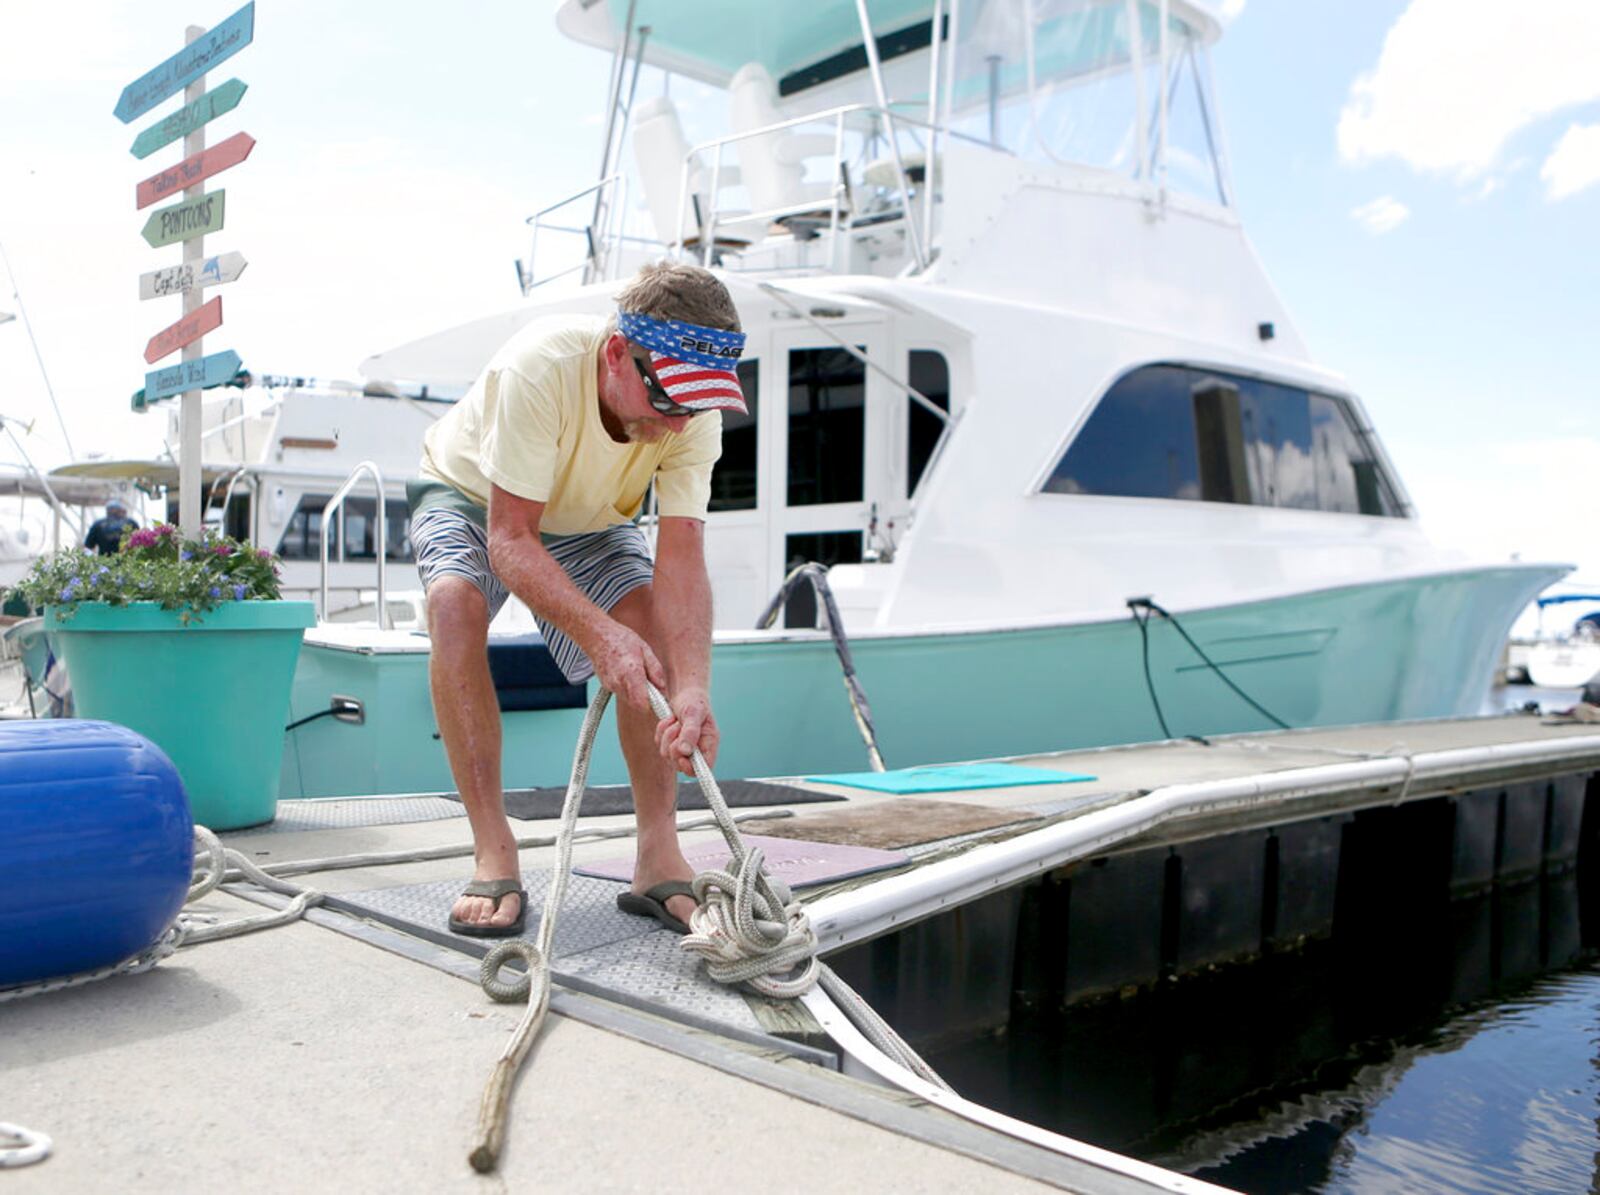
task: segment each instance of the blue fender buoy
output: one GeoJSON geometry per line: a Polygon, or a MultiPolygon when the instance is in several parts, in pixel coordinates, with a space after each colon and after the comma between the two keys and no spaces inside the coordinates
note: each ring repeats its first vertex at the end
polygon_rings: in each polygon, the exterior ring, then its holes
{"type": "Polygon", "coordinates": [[[82,719],[0,722],[0,988],[64,976],[113,964],[154,944],[185,902],[193,864],[192,820],[181,781],[173,764],[158,747],[129,729],[112,723],[82,719]]]}

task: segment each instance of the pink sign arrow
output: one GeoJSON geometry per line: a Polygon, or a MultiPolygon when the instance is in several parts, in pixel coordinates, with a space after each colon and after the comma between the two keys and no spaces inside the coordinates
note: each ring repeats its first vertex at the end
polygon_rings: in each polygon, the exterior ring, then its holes
{"type": "Polygon", "coordinates": [[[194,186],[206,179],[242,162],[247,158],[256,143],[248,134],[241,132],[138,183],[136,190],[136,209],[142,209],[187,187],[194,186]]]}
{"type": "Polygon", "coordinates": [[[190,344],[219,327],[223,323],[221,301],[220,295],[155,335],[149,341],[144,355],[147,363],[153,363],[173,352],[190,344]]]}

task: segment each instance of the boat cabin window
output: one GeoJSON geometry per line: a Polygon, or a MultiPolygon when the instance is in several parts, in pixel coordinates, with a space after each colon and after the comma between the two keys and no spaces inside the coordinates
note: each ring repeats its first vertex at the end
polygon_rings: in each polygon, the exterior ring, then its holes
{"type": "MultiPolygon", "coordinates": [[[[908,397],[907,402],[907,494],[914,492],[945,425],[936,416],[908,397]]],[[[908,359],[908,381],[911,386],[947,413],[950,409],[950,379],[948,363],[938,351],[912,349],[908,359]]]]}
{"type": "Polygon", "coordinates": [[[1225,502],[1394,517],[1403,513],[1396,491],[1345,402],[1333,396],[1310,393],[1296,386],[1176,365],[1143,366],[1118,380],[1096,406],[1043,487],[1045,492],[1225,502]]]}
{"type": "Polygon", "coordinates": [[[758,434],[759,360],[747,359],[738,362],[738,377],[748,409],[747,415],[724,409],[722,413],[722,454],[713,467],[709,508],[711,512],[755,509],[758,503],[758,434]]]}
{"type": "Polygon", "coordinates": [[[804,506],[862,500],[864,490],[866,365],[840,347],[793,350],[789,355],[787,484],[788,506],[804,506]]]}
{"type": "MultiPolygon", "coordinates": [[[[331,494],[302,494],[288,524],[277,553],[286,560],[319,560],[321,549],[321,516],[331,494]]],[[[352,496],[344,501],[344,521],[348,542],[344,560],[375,560],[374,539],[376,532],[375,503],[372,497],[360,498],[352,496]]],[[[409,534],[408,509],[404,499],[388,499],[386,503],[387,541],[386,560],[409,563],[414,560],[409,534]]],[[[338,521],[336,516],[330,531],[329,560],[339,559],[338,521]]]]}

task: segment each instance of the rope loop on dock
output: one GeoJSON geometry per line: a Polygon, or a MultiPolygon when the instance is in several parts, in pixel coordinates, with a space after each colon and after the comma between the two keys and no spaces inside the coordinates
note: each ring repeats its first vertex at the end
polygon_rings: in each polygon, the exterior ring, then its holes
{"type": "Polygon", "coordinates": [[[0,1122],[0,1169],[18,1168],[42,1161],[49,1155],[53,1146],[52,1139],[44,1133],[33,1131],[12,1123],[0,1122]]]}
{"type": "Polygon", "coordinates": [[[537,947],[517,939],[500,943],[488,952],[480,966],[479,979],[481,988],[496,1001],[503,1003],[520,1003],[528,1000],[531,993],[532,976],[536,969],[545,969],[544,961],[537,947]],[[508,981],[499,977],[503,967],[513,956],[523,959],[527,971],[508,981]]]}

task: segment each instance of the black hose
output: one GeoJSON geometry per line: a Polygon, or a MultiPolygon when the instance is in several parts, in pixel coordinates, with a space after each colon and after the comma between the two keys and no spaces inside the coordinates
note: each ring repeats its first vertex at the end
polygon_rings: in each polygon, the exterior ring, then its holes
{"type": "Polygon", "coordinates": [[[1186,631],[1176,617],[1152,599],[1142,597],[1128,599],[1127,604],[1140,630],[1143,645],[1144,671],[1151,698],[1163,730],[1169,739],[1172,737],[1162,714],[1150,672],[1147,624],[1152,614],[1158,614],[1171,623],[1185,641],[1214,673],[1237,695],[1255,710],[1279,728],[1286,730],[1291,729],[1290,725],[1249,696],[1217,665],[1186,631]],[[1142,609],[1146,612],[1141,620],[1138,612],[1142,609]]]}

